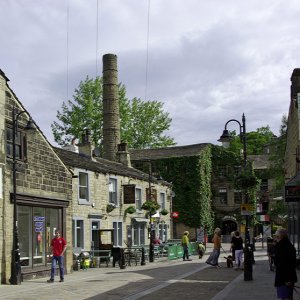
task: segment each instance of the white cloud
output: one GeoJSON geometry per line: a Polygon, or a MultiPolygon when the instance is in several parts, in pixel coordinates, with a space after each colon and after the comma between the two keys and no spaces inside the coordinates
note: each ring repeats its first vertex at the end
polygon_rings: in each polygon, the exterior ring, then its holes
{"type": "MultiPolygon", "coordinates": [[[[243,111],[247,118],[247,130],[254,130],[259,127],[268,125],[277,135],[283,113],[287,113],[289,102],[290,77],[293,69],[299,66],[299,51],[300,41],[297,37],[300,26],[300,6],[296,0],[287,1],[279,0],[226,1],[216,0],[207,1],[191,0],[150,0],[149,54],[147,99],[163,101],[173,121],[170,133],[179,144],[191,144],[201,142],[215,142],[219,137],[227,120],[232,118],[241,119],[243,111]]],[[[63,101],[72,96],[74,90],[87,75],[93,77],[102,70],[102,55],[106,53],[118,54],[119,78],[126,86],[129,97],[145,98],[146,58],[148,1],[132,0],[123,1],[117,0],[104,1],[98,0],[98,46],[96,37],[97,31],[97,1],[75,0],[69,1],[69,24],[67,17],[67,0],[47,0],[39,1],[27,0],[25,6],[22,0],[7,0],[1,2],[0,21],[2,46],[0,50],[0,67],[11,80],[10,85],[49,139],[53,143],[50,125],[55,119],[56,113],[63,101]],[[67,35],[69,52],[67,57],[67,35]],[[69,78],[67,83],[67,61],[69,78]]]]}

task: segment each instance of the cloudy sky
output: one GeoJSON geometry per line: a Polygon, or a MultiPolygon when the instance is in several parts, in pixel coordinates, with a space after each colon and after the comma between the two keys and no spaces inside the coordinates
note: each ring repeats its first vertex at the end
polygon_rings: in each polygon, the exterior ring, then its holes
{"type": "MultiPolygon", "coordinates": [[[[50,125],[56,118],[56,114],[65,100],[72,97],[74,90],[86,76],[93,77],[102,73],[102,56],[108,52],[118,55],[119,80],[126,85],[128,98],[137,97],[148,100],[158,100],[164,103],[164,107],[173,119],[170,134],[179,145],[207,142],[216,143],[227,120],[234,118],[240,121],[244,111],[247,121],[247,131],[255,130],[259,127],[269,125],[274,133],[278,134],[282,116],[288,113],[291,74],[294,68],[300,67],[300,4],[299,0],[225,0],[37,0],[2,0],[0,12],[0,67],[10,80],[9,84],[51,143],[54,143],[50,125]]],[[[237,124],[232,123],[228,129],[239,131],[237,124]]]]}

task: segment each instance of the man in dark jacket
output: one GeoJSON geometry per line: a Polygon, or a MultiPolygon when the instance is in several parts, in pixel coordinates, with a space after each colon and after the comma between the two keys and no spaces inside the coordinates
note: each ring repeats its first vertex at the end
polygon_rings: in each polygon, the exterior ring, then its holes
{"type": "Polygon", "coordinates": [[[294,283],[297,282],[296,265],[296,252],[295,248],[288,239],[287,232],[285,229],[279,229],[276,233],[276,237],[277,243],[275,246],[275,264],[276,268],[275,281],[275,287],[277,287],[277,294],[278,298],[282,299],[291,300],[293,299],[293,293],[294,283]]]}

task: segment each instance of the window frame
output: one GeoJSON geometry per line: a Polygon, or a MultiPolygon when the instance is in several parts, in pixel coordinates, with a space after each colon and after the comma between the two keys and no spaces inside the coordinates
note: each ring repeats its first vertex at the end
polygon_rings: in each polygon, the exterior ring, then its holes
{"type": "Polygon", "coordinates": [[[160,199],[160,203],[159,203],[161,207],[160,206],[160,211],[164,210],[165,208],[166,210],[166,193],[164,192],[160,192],[160,197],[159,195],[160,199]]]}
{"type": "Polygon", "coordinates": [[[116,177],[110,176],[109,179],[109,184],[108,193],[109,191],[108,199],[108,203],[117,207],[119,206],[118,197],[118,179],[116,177]],[[115,189],[114,191],[111,191],[111,184],[114,183],[116,184],[112,186],[116,188],[115,189]],[[111,196],[116,195],[113,197],[111,196]],[[116,199],[111,199],[114,198],[116,199]]]}
{"type": "Polygon", "coordinates": [[[143,203],[142,202],[142,188],[140,187],[136,187],[135,190],[135,202],[136,210],[140,211],[142,210],[141,207],[143,203]],[[139,190],[139,194],[140,198],[139,198],[137,193],[139,190]]]}
{"type": "Polygon", "coordinates": [[[222,205],[227,205],[228,203],[228,189],[225,187],[219,187],[218,192],[219,200],[222,205]],[[224,192],[222,191],[223,189],[224,191],[224,192]]]}
{"type": "Polygon", "coordinates": [[[74,217],[72,221],[72,247],[76,249],[84,249],[84,237],[85,239],[84,226],[85,228],[84,219],[82,218],[78,218],[74,217]],[[79,240],[80,242],[78,246],[78,239],[77,228],[80,228],[81,230],[79,240]],[[78,226],[77,222],[81,222],[82,226],[83,227],[78,226]]]}
{"type": "MultiPolygon", "coordinates": [[[[16,149],[16,159],[20,161],[24,161],[24,163],[27,159],[27,147],[26,134],[19,128],[17,128],[17,136],[15,141],[16,149]]],[[[8,124],[7,124],[5,129],[6,147],[6,157],[13,159],[13,140],[8,138],[8,132],[12,133],[10,135],[12,139],[13,135],[13,129],[12,125],[8,124]]]]}
{"type": "Polygon", "coordinates": [[[89,172],[84,171],[82,170],[78,170],[78,203],[81,204],[90,205],[91,200],[90,197],[90,176],[89,172]],[[81,185],[80,182],[80,175],[82,174],[86,175],[86,185],[81,185]],[[80,198],[80,190],[81,188],[85,188],[86,190],[86,192],[87,198],[80,198]]]}
{"type": "Polygon", "coordinates": [[[118,247],[122,247],[123,245],[123,222],[119,221],[113,221],[113,226],[114,242],[114,246],[118,247]]]}

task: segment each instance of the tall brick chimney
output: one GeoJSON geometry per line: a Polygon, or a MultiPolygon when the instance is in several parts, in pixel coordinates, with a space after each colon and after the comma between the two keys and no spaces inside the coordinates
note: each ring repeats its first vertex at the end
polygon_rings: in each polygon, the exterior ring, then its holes
{"type": "Polygon", "coordinates": [[[105,54],[103,57],[103,158],[114,161],[118,160],[117,159],[118,144],[120,144],[120,121],[119,110],[118,87],[118,79],[117,60],[117,56],[113,54],[105,54]]]}

